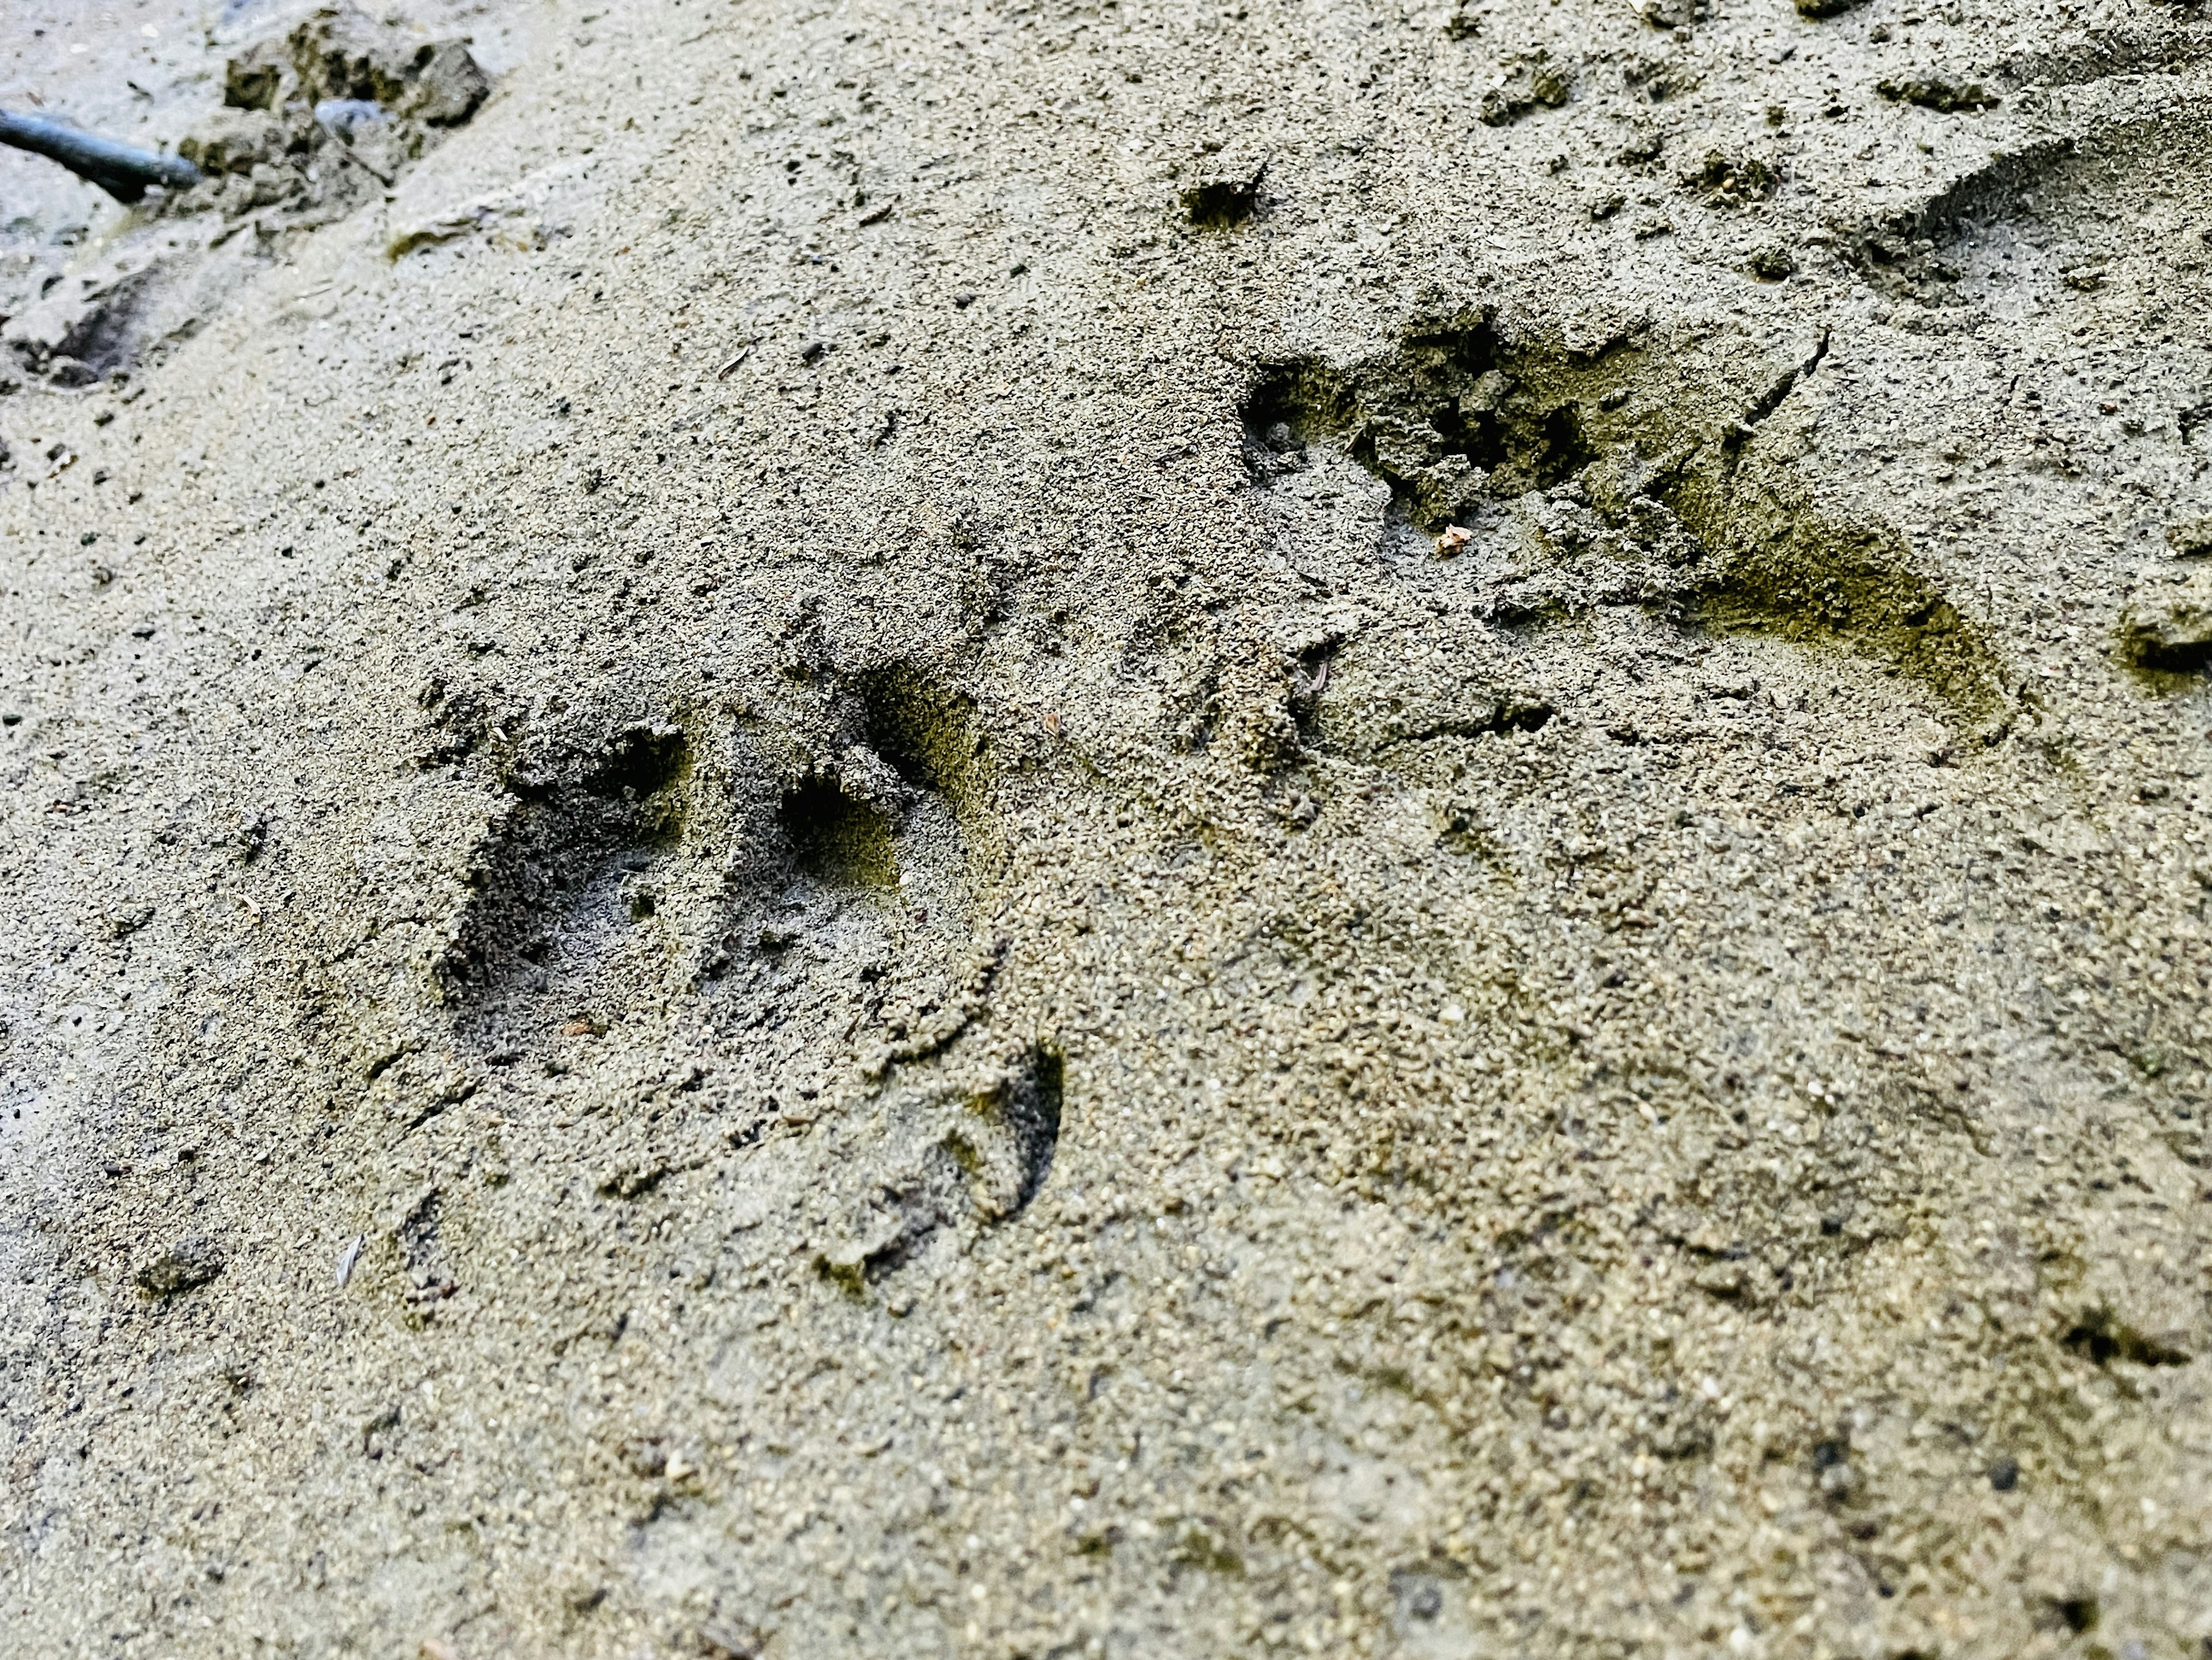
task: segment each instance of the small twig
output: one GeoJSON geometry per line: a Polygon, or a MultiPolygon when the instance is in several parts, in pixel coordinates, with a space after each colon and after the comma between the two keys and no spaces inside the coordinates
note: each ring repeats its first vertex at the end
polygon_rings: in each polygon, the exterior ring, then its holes
{"type": "Polygon", "coordinates": [[[141,200],[150,185],[181,191],[199,182],[200,170],[183,159],[143,150],[53,122],[0,110],[0,143],[37,154],[59,163],[126,204],[141,200]]]}
{"type": "Polygon", "coordinates": [[[345,158],[365,170],[388,189],[392,188],[397,175],[373,166],[352,149],[350,141],[341,138],[338,142],[339,153],[345,158]]]}
{"type": "Polygon", "coordinates": [[[357,121],[381,122],[386,117],[380,106],[367,100],[330,100],[316,105],[313,115],[319,125],[339,146],[341,154],[377,179],[387,190],[394,185],[396,175],[369,162],[354,149],[352,132],[357,121]]]}

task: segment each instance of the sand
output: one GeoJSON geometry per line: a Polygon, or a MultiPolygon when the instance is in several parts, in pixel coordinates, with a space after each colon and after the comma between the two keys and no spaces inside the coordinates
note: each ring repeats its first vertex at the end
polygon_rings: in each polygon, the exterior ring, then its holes
{"type": "Polygon", "coordinates": [[[337,136],[289,49],[300,8],[18,5],[0,27],[0,100],[207,158],[221,180],[128,211],[39,160],[0,152],[0,1648],[114,1656],[2032,1656],[2185,1657],[2212,1645],[2212,1183],[2205,1163],[2211,388],[2212,33],[2185,8],[1525,4],[453,4],[307,26],[361,39],[386,115],[337,136]],[[421,53],[464,44],[489,94],[463,112],[421,53]],[[223,110],[242,73],[274,62],[274,110],[223,110]]]}

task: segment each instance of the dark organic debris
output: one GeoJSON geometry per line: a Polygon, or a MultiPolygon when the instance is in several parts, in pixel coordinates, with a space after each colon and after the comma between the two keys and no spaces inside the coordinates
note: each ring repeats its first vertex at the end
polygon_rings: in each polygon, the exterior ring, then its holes
{"type": "Polygon", "coordinates": [[[1994,106],[2002,100],[1978,82],[1954,82],[1938,76],[1904,80],[1884,79],[1876,85],[1878,94],[1890,101],[1908,103],[1944,113],[1977,112],[1994,106]]]}
{"type": "Polygon", "coordinates": [[[199,182],[200,171],[187,161],[138,149],[46,119],[0,111],[0,142],[54,160],[121,202],[132,204],[143,199],[150,186],[181,191],[199,182]]]}
{"type": "Polygon", "coordinates": [[[1511,125],[1540,107],[1558,108],[1568,102],[1573,93],[1574,74],[1570,66],[1553,61],[1547,49],[1538,48],[1525,57],[1509,60],[1499,82],[1483,94],[1477,112],[1479,119],[1491,127],[1511,125]]]}
{"type": "Polygon", "coordinates": [[[1772,194],[1780,183],[1780,175],[1773,162],[1756,154],[1733,155],[1717,148],[1708,151],[1683,173],[1684,185],[1705,192],[1711,206],[1735,206],[1772,194]]]}
{"type": "Polygon", "coordinates": [[[1794,274],[1799,267],[1794,251],[1781,245],[1769,245],[1754,252],[1747,262],[1748,267],[1753,276],[1763,281],[1780,281],[1794,274]]]}
{"type": "Polygon", "coordinates": [[[2063,1347],[2101,1369],[2115,1360],[2145,1366],[2177,1366],[2188,1365],[2191,1358],[2186,1352],[2142,1332],[2103,1309],[2087,1310],[2060,1339],[2063,1347]]]}
{"type": "Polygon", "coordinates": [[[158,1299],[173,1297],[210,1283],[222,1273],[226,1257],[219,1246],[206,1238],[194,1237],[178,1242],[139,1270],[134,1279],[142,1290],[158,1299]]]}

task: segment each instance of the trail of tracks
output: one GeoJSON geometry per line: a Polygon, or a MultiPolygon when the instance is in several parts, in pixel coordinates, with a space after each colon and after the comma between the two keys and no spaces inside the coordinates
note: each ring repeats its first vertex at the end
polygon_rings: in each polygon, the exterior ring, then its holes
{"type": "Polygon", "coordinates": [[[0,1629],[53,1653],[1066,1654],[2171,1653],[2206,1639],[2206,796],[2203,29],[2191,21],[1684,8],[815,8],[667,3],[422,14],[384,134],[219,103],[300,20],[272,7],[6,24],[16,76],[102,131],[238,161],[204,196],[121,217],[4,155],[6,344],[0,973],[0,1629]],[[412,89],[462,33],[491,91],[461,119],[412,89]]]}

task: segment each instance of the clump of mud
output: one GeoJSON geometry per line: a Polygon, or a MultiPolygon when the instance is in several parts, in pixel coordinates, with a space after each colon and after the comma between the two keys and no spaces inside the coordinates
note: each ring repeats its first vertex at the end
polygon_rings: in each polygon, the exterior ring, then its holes
{"type": "Polygon", "coordinates": [[[321,6],[297,22],[248,42],[222,65],[223,107],[199,119],[177,143],[177,153],[201,168],[202,182],[185,192],[153,197],[104,240],[95,271],[56,286],[5,324],[0,337],[21,369],[57,386],[78,389],[121,376],[191,337],[234,289],[258,269],[287,260],[300,237],[378,202],[445,132],[470,120],[491,91],[489,79],[460,40],[425,38],[397,22],[376,21],[350,5],[321,6]]]}

